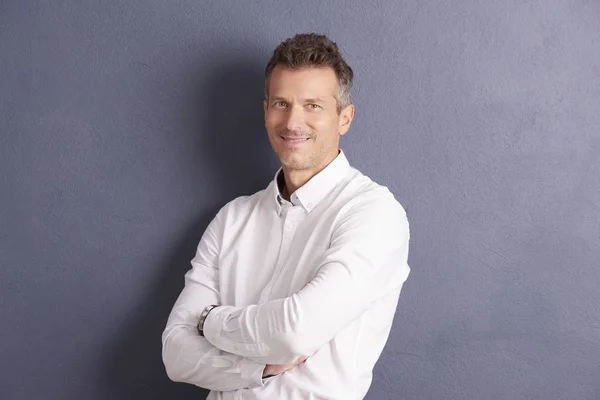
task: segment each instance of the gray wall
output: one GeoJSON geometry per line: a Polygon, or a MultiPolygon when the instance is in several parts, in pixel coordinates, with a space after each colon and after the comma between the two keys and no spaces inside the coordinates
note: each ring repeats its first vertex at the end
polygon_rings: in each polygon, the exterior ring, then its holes
{"type": "Polygon", "coordinates": [[[356,73],[356,120],[342,145],[353,165],[391,189],[407,210],[412,227],[410,262],[413,271],[403,292],[391,337],[377,366],[368,399],[600,399],[600,3],[596,1],[380,1],[371,5],[361,2],[118,1],[1,1],[0,8],[0,399],[200,399],[205,391],[167,380],[160,358],[160,335],[203,230],[220,206],[234,197],[266,187],[277,166],[262,125],[262,70],[275,44],[299,31],[323,31],[339,43],[356,73]]]}

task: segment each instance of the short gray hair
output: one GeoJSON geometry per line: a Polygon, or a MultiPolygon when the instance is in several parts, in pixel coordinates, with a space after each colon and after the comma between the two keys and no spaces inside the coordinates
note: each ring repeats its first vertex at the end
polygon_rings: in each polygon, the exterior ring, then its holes
{"type": "Polygon", "coordinates": [[[338,113],[347,106],[351,104],[351,94],[354,74],[352,69],[343,58],[336,43],[332,41],[324,35],[320,35],[313,33],[306,34],[297,34],[293,38],[289,38],[278,45],[273,54],[266,67],[265,76],[265,98],[268,98],[269,92],[269,83],[273,69],[278,65],[291,69],[329,67],[333,68],[337,78],[339,90],[337,98],[337,109],[338,113]]]}

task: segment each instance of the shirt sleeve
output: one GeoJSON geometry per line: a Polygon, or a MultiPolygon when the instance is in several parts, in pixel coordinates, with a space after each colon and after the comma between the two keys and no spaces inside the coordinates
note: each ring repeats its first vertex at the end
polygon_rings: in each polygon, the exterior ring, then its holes
{"type": "Polygon", "coordinates": [[[206,339],[219,349],[250,358],[259,363],[280,364],[291,363],[302,355],[310,356],[381,298],[401,288],[409,273],[408,260],[409,225],[404,210],[390,193],[389,197],[369,201],[364,199],[348,205],[348,209],[340,214],[339,220],[334,228],[330,246],[323,256],[315,277],[300,291],[288,297],[242,308],[226,306],[213,309],[203,325],[206,339]]]}
{"type": "Polygon", "coordinates": [[[220,246],[222,212],[220,212],[211,223],[205,232],[198,246],[195,256],[191,262],[193,268],[185,274],[185,285],[172,310],[162,337],[162,357],[168,376],[174,381],[190,383],[210,390],[228,391],[259,386],[263,385],[262,375],[265,365],[219,349],[214,346],[197,332],[197,323],[200,315],[206,306],[219,303],[219,288],[217,263],[220,246]]]}

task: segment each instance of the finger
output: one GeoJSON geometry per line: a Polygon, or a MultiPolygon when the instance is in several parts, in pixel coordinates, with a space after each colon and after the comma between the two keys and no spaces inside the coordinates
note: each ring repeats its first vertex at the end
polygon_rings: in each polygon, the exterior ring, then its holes
{"type": "Polygon", "coordinates": [[[296,365],[305,362],[308,357],[304,356],[300,358],[296,361],[296,365]]]}

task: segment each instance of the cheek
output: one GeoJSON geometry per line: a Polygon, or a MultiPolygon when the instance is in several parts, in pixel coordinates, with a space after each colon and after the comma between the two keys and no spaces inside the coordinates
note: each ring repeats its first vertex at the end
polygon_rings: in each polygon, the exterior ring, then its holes
{"type": "Polygon", "coordinates": [[[326,117],[316,118],[309,124],[313,130],[317,133],[317,136],[321,136],[323,140],[331,136],[337,136],[338,128],[337,119],[328,116],[326,117]]]}
{"type": "Polygon", "coordinates": [[[286,114],[282,112],[272,111],[268,116],[266,120],[266,126],[271,128],[274,129],[279,129],[283,126],[287,125],[287,119],[288,119],[286,114]]]}
{"type": "Polygon", "coordinates": [[[333,126],[333,122],[328,116],[320,115],[311,115],[306,118],[306,123],[317,132],[325,132],[331,130],[332,124],[333,126]]]}
{"type": "Polygon", "coordinates": [[[268,132],[271,133],[275,133],[275,132],[280,124],[280,122],[277,118],[273,117],[268,117],[265,122],[265,126],[268,132]]]}

